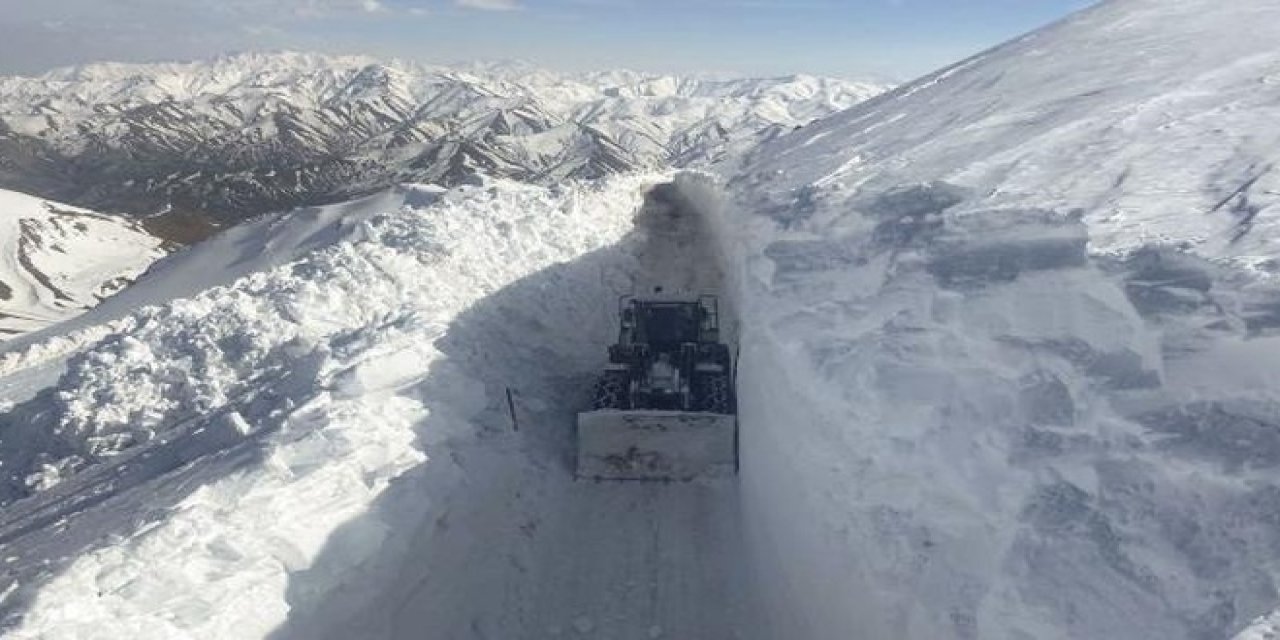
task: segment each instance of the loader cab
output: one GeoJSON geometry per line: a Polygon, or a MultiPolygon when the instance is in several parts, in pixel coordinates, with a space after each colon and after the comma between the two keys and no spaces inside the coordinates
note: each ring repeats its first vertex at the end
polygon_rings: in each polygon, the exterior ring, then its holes
{"type": "Polygon", "coordinates": [[[697,307],[681,303],[651,303],[638,307],[637,312],[639,318],[636,335],[638,340],[650,344],[655,351],[663,352],[678,349],[682,343],[699,342],[701,323],[697,307]]]}
{"type": "Polygon", "coordinates": [[[646,344],[656,351],[666,351],[676,349],[682,344],[715,342],[719,341],[718,306],[715,296],[703,296],[695,298],[648,299],[642,300],[627,296],[620,300],[621,327],[619,344],[646,344]]]}

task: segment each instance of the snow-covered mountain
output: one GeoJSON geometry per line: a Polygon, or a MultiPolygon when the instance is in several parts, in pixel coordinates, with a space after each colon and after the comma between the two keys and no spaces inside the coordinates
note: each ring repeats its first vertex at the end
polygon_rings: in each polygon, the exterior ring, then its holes
{"type": "Polygon", "coordinates": [[[146,65],[100,64],[55,71],[41,77],[0,77],[0,184],[84,204],[146,212],[169,208],[237,220],[266,211],[351,197],[404,181],[454,185],[484,174],[543,184],[712,160],[730,150],[843,109],[885,90],[881,85],[807,77],[717,80],[623,72],[565,75],[511,63],[451,68],[362,58],[283,53],[236,55],[204,62],[146,65]]]}
{"type": "Polygon", "coordinates": [[[348,203],[262,218],[160,262],[137,284],[55,334],[11,346],[0,358],[0,559],[0,613],[6,638],[452,638],[1177,639],[1273,637],[1280,604],[1280,289],[1276,189],[1280,6],[1268,1],[1114,0],[839,114],[775,138],[709,173],[643,176],[546,186],[500,181],[451,189],[408,185],[348,203]],[[572,425],[615,329],[614,297],[651,283],[646,261],[675,247],[687,252],[670,270],[723,271],[724,312],[737,328],[742,472],[736,480],[660,485],[573,482],[572,425]],[[706,228],[697,238],[666,238],[645,223],[657,212],[697,216],[706,228]]]}
{"type": "Polygon", "coordinates": [[[10,191],[0,190],[0,340],[50,325],[78,314],[121,289],[156,259],[164,255],[164,242],[127,217],[99,213],[10,191]]]}
{"type": "Polygon", "coordinates": [[[706,209],[722,208],[726,249],[739,267],[740,312],[753,337],[744,340],[739,389],[744,419],[742,492],[778,634],[820,638],[1227,638],[1280,602],[1280,529],[1276,525],[1280,461],[1280,143],[1280,5],[1270,1],[1113,0],[755,149],[746,162],[725,171],[729,193],[706,209]]]}

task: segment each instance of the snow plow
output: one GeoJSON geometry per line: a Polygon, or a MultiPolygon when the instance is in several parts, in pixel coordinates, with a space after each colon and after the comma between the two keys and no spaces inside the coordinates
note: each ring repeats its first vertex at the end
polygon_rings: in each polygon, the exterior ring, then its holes
{"type": "Polygon", "coordinates": [[[698,477],[732,475],[737,471],[737,424],[732,361],[728,347],[720,341],[720,323],[717,297],[705,295],[696,297],[650,297],[642,300],[628,295],[619,300],[620,329],[618,342],[609,347],[609,362],[595,386],[592,410],[577,415],[577,477],[601,480],[690,480],[698,477]]]}

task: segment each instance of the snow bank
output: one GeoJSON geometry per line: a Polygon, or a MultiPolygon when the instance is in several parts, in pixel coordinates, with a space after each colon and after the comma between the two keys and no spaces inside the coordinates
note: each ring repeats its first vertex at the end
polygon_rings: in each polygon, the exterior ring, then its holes
{"type": "MultiPolygon", "coordinates": [[[[1280,408],[1275,376],[1277,235],[1266,214],[1275,208],[1276,115],[1278,13],[1275,4],[1116,0],[1092,9],[816,124],[765,143],[717,179],[682,174],[681,191],[719,223],[741,319],[742,491],[749,541],[774,624],[765,637],[876,638],[1217,638],[1237,633],[1280,601],[1280,535],[1274,525],[1280,408]]],[[[1249,633],[1266,633],[1264,618],[1249,633]]]]}
{"type": "Polygon", "coordinates": [[[767,635],[824,638],[1194,638],[1227,637],[1276,605],[1280,583],[1274,515],[1280,406],[1273,380],[1276,288],[1268,270],[1277,236],[1258,217],[1275,199],[1253,185],[1271,178],[1269,160],[1249,171],[1253,158],[1274,156],[1268,121],[1276,96],[1255,87],[1277,69],[1271,41],[1274,6],[1133,1],[1109,3],[759,148],[720,183],[709,176],[681,175],[682,193],[719,222],[743,327],[739,388],[742,414],[742,491],[749,542],[774,623],[767,635]],[[1225,211],[1244,201],[1250,214],[1225,211]]]}
{"type": "Polygon", "coordinates": [[[1077,213],[986,208],[985,200],[936,184],[892,189],[826,225],[780,221],[777,210],[760,210],[761,193],[748,189],[721,191],[714,177],[684,173],[676,179],[684,196],[719,222],[743,328],[740,372],[742,493],[751,558],[773,621],[765,636],[868,638],[1072,637],[1179,638],[1222,637],[1274,603],[1280,568],[1273,560],[1278,539],[1268,512],[1277,488],[1268,475],[1280,460],[1273,438],[1280,421],[1280,393],[1256,377],[1273,362],[1269,340],[1242,344],[1248,333],[1241,321],[1217,349],[1169,355],[1168,344],[1221,339],[1182,312],[1176,322],[1139,311],[1128,283],[1157,275],[1151,267],[1128,271],[1088,258],[1084,223],[1077,213]],[[1182,332],[1162,342],[1161,322],[1182,332]]]}
{"type": "Polygon", "coordinates": [[[604,346],[617,336],[616,295],[647,291],[660,283],[670,291],[716,291],[720,278],[693,226],[672,203],[664,186],[651,190],[632,230],[621,242],[520,279],[478,301],[452,322],[447,335],[438,343],[456,369],[431,373],[423,385],[448,384],[456,372],[484,384],[492,405],[470,422],[490,427],[474,446],[454,445],[448,454],[457,467],[435,461],[401,477],[364,516],[335,533],[326,553],[291,580],[292,616],[273,638],[421,637],[529,637],[701,638],[750,637],[754,609],[746,601],[748,567],[742,554],[736,483],[732,479],[674,484],[576,482],[573,476],[575,412],[590,405],[590,390],[604,363],[604,346]],[[365,528],[387,526],[377,556],[353,571],[343,542],[346,532],[359,541],[365,528]],[[519,437],[509,436],[512,425],[502,388],[512,388],[519,437]],[[343,574],[342,587],[322,593],[311,586],[330,584],[331,568],[343,574]],[[451,473],[461,473],[465,482],[442,495],[453,483],[451,473]]]}
{"type": "Polygon", "coordinates": [[[161,305],[178,298],[188,298],[214,286],[225,286],[239,278],[297,260],[313,251],[350,238],[362,222],[378,213],[398,209],[403,206],[426,207],[438,197],[442,189],[431,185],[406,184],[354,201],[268,215],[240,224],[196,245],[185,248],[146,266],[146,271],[137,277],[138,285],[127,288],[104,300],[91,310],[43,331],[35,331],[0,345],[0,375],[28,366],[34,362],[64,357],[102,337],[102,327],[122,319],[141,307],[161,305]],[[82,339],[74,339],[79,332],[84,334],[82,339]]]}
{"type": "MultiPolygon", "coordinates": [[[[602,186],[549,190],[506,183],[449,192],[433,205],[372,199],[345,218],[349,232],[300,259],[127,317],[118,333],[73,359],[56,389],[18,406],[7,415],[4,468],[10,473],[7,500],[35,490],[18,511],[35,513],[73,502],[74,493],[123,484],[127,466],[197,462],[164,482],[188,483],[201,467],[218,468],[217,450],[242,442],[258,451],[253,458],[196,481],[198,487],[147,528],[79,557],[46,584],[23,584],[16,602],[35,597],[24,612],[10,608],[8,638],[215,638],[233,628],[242,637],[261,637],[284,621],[292,602],[312,602],[337,587],[380,548],[393,521],[366,523],[341,538],[342,552],[308,575],[307,596],[290,593],[289,575],[309,568],[337,529],[365,512],[395,479],[414,467],[436,475],[422,512],[464,478],[451,454],[496,426],[476,415],[502,416],[501,393],[454,364],[460,347],[474,351],[519,338],[518,320],[538,305],[576,305],[599,316],[598,293],[592,290],[590,304],[573,292],[624,286],[629,279],[603,271],[581,275],[587,282],[562,282],[513,312],[511,327],[498,327],[446,348],[450,323],[477,301],[517,279],[617,241],[628,231],[646,182],[634,177],[602,186]]],[[[90,512],[77,526],[83,529],[112,514],[90,512]]],[[[290,235],[287,222],[270,240],[290,235]]]]}

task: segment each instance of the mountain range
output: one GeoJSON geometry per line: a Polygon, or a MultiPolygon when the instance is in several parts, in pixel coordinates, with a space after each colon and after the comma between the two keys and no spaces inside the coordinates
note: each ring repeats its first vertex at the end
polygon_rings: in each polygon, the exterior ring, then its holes
{"type": "Polygon", "coordinates": [[[640,170],[695,166],[851,106],[888,89],[884,85],[800,76],[760,79],[683,77],[622,71],[562,75],[517,63],[493,63],[456,67],[297,53],[254,53],[197,62],[162,64],[97,64],[57,70],[38,77],[0,77],[0,186],[93,208],[128,211],[136,215],[177,214],[227,225],[267,211],[343,200],[405,181],[455,186],[485,175],[544,185],[640,170]]]}

